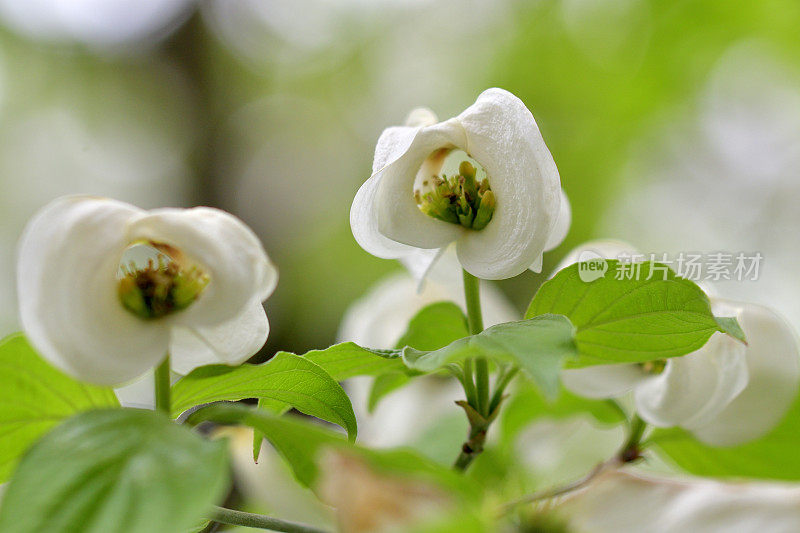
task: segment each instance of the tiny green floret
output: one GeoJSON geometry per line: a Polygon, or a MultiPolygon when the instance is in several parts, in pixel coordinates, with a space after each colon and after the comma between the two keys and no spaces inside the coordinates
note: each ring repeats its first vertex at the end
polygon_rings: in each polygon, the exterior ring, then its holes
{"type": "Polygon", "coordinates": [[[487,178],[477,182],[475,167],[467,161],[462,161],[459,166],[459,174],[448,178],[446,175],[434,176],[423,182],[424,187],[432,184],[425,193],[418,189],[414,191],[415,200],[420,210],[427,215],[446,222],[457,224],[469,229],[478,230],[485,228],[491,220],[496,206],[496,201],[487,178]]]}
{"type": "Polygon", "coordinates": [[[133,314],[143,319],[151,319],[160,318],[187,308],[198,298],[210,281],[209,276],[200,269],[194,266],[184,269],[176,262],[160,254],[156,264],[151,258],[145,268],[139,268],[133,263],[126,267],[122,266],[122,276],[118,282],[118,294],[123,307],[133,314]]]}

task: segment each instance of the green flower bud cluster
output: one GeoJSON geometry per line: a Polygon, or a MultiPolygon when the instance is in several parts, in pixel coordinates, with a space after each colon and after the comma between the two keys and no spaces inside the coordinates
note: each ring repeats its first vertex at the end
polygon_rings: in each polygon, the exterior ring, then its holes
{"type": "Polygon", "coordinates": [[[198,298],[210,281],[210,277],[197,267],[191,267],[184,270],[178,263],[163,255],[159,255],[157,265],[151,258],[145,268],[137,268],[135,263],[122,267],[122,276],[118,282],[118,294],[123,307],[135,315],[144,319],[160,318],[188,307],[198,298]]]}
{"type": "Polygon", "coordinates": [[[445,175],[432,177],[432,188],[429,181],[423,181],[423,187],[430,187],[429,191],[423,193],[419,189],[414,191],[416,203],[422,212],[431,217],[475,230],[481,230],[491,221],[496,205],[496,201],[487,178],[477,182],[475,167],[467,161],[463,161],[459,166],[459,175],[449,177],[445,175]]]}

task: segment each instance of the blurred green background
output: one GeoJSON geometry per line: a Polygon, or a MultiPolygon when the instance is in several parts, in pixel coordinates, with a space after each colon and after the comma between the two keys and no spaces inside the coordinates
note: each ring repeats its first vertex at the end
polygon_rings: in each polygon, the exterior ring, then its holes
{"type": "Polygon", "coordinates": [[[0,297],[0,334],[17,329],[14,278],[14,247],[25,222],[37,208],[63,193],[90,193],[116,197],[144,207],[210,205],[234,212],[257,231],[282,274],[278,289],[266,304],[273,330],[264,355],[278,348],[299,351],[333,343],[342,312],[376,280],[399,265],[369,256],[358,247],[349,231],[348,212],[355,191],[369,175],[374,144],[383,127],[400,123],[412,107],[427,105],[444,119],[465,109],[485,87],[500,86],[518,95],[532,111],[553,154],[573,208],[573,227],[565,244],[545,257],[545,275],[526,274],[499,284],[522,310],[543,278],[569,248],[595,236],[627,239],[644,251],[760,251],[766,256],[759,282],[721,284],[721,293],[777,306],[797,324],[800,314],[796,235],[800,224],[800,4],[795,0],[736,1],[576,0],[441,0],[103,0],[0,0],[0,297]]]}

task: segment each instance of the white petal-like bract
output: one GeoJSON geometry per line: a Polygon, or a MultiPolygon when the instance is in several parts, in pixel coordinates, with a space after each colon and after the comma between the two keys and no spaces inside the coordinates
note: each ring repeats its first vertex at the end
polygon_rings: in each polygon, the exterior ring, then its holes
{"type": "Polygon", "coordinates": [[[173,328],[169,351],[170,351],[172,369],[179,374],[186,375],[199,366],[214,364],[238,365],[247,360],[265,344],[269,333],[269,323],[261,301],[256,297],[237,315],[228,320],[212,326],[182,326],[177,325],[173,328]]]}
{"type": "Polygon", "coordinates": [[[640,383],[635,392],[637,410],[644,420],[654,425],[663,427],[680,426],[690,429],[702,427],[717,416],[746,387],[749,378],[745,353],[747,348],[741,342],[725,334],[716,332],[700,350],[668,360],[663,372],[640,383]]]}
{"type": "Polygon", "coordinates": [[[727,307],[738,305],[739,311],[736,316],[747,337],[748,344],[745,351],[745,356],[749,377],[746,387],[719,413],[705,425],[692,428],[693,432],[700,440],[712,445],[725,446],[760,438],[780,422],[797,396],[800,382],[800,349],[795,331],[783,318],[771,310],[754,304],[734,304],[730,302],[724,302],[727,307]]]}

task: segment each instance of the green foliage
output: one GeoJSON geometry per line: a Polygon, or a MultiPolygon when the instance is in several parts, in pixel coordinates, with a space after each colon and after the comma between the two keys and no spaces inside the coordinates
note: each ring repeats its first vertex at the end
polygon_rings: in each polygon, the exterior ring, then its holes
{"type": "Polygon", "coordinates": [[[342,436],[319,426],[303,423],[290,417],[278,417],[266,411],[254,410],[238,404],[214,404],[200,409],[189,416],[186,423],[195,424],[208,420],[225,424],[240,424],[248,426],[265,436],[291,467],[296,478],[303,485],[312,486],[320,473],[316,460],[323,447],[340,444],[346,442],[342,436]]]}
{"type": "Polygon", "coordinates": [[[301,357],[314,362],[321,367],[336,380],[340,381],[357,376],[374,376],[404,368],[397,350],[386,350],[363,348],[352,342],[346,342],[321,350],[314,350],[308,352],[301,357]]]}
{"type": "Polygon", "coordinates": [[[407,384],[411,378],[407,372],[392,372],[376,376],[370,389],[367,408],[368,412],[372,413],[379,403],[385,396],[407,384]]]}
{"type": "Polygon", "coordinates": [[[349,399],[339,383],[321,367],[308,359],[285,352],[280,352],[268,362],[260,365],[244,365],[237,367],[215,365],[198,368],[173,386],[173,414],[177,415],[194,405],[224,400],[239,400],[247,398],[265,398],[271,401],[271,406],[277,409],[277,402],[285,403],[306,414],[337,424],[346,429],[351,438],[355,438],[357,431],[356,419],[349,399]]]}
{"type": "MultiPolygon", "coordinates": [[[[452,302],[443,301],[431,304],[423,308],[410,320],[406,331],[395,346],[399,349],[408,346],[417,350],[436,350],[469,335],[466,317],[460,307],[452,302]]],[[[403,372],[390,372],[376,376],[371,388],[368,401],[368,409],[371,413],[380,401],[385,396],[406,384],[413,373],[407,370],[403,372]]]]}
{"type": "MultiPolygon", "coordinates": [[[[387,373],[406,370],[397,351],[363,348],[351,342],[344,342],[322,350],[312,350],[302,356],[298,356],[285,352],[280,352],[266,364],[271,364],[275,359],[288,357],[295,358],[299,357],[311,362],[321,368],[335,381],[340,381],[357,376],[381,375],[387,373]]],[[[275,414],[282,414],[291,407],[295,407],[300,411],[340,425],[346,428],[350,434],[355,435],[355,419],[352,420],[352,433],[349,427],[329,418],[308,412],[299,406],[281,399],[274,395],[268,398],[264,396],[259,397],[259,407],[275,414]]],[[[254,457],[257,461],[263,436],[256,430],[253,445],[254,457]]],[[[342,389],[337,385],[337,397],[342,389]]],[[[353,411],[348,398],[347,403],[353,411]]]]}
{"type": "Polygon", "coordinates": [[[725,478],[749,477],[753,478],[800,481],[800,454],[797,453],[800,433],[800,396],[777,427],[761,438],[732,447],[716,447],[707,445],[695,439],[691,433],[680,428],[656,429],[648,439],[670,461],[692,474],[725,478]]]}
{"type": "Polygon", "coordinates": [[[357,454],[376,468],[387,472],[431,481],[457,494],[475,498],[479,493],[475,485],[466,481],[450,469],[423,458],[409,450],[373,451],[349,443],[338,434],[319,426],[290,417],[277,417],[267,412],[255,410],[236,404],[214,404],[200,409],[188,417],[187,423],[195,424],[208,420],[226,424],[243,424],[260,431],[290,465],[298,481],[307,486],[314,488],[320,474],[319,459],[325,449],[334,448],[357,454]]]}
{"type": "Polygon", "coordinates": [[[403,359],[410,368],[423,372],[433,372],[452,363],[460,362],[468,358],[485,356],[497,361],[516,364],[532,378],[549,395],[553,396],[557,393],[559,374],[565,361],[576,355],[576,347],[573,339],[574,329],[569,320],[563,316],[553,315],[542,315],[526,320],[501,324],[489,328],[478,334],[455,341],[440,349],[429,352],[407,349],[403,351],[403,359]]]}
{"type": "Polygon", "coordinates": [[[460,307],[452,302],[443,301],[431,304],[420,310],[410,321],[406,331],[397,344],[397,348],[408,346],[418,350],[435,350],[443,347],[458,339],[468,336],[469,332],[467,324],[467,319],[460,307]]]}
{"type": "Polygon", "coordinates": [[[0,427],[0,483],[7,479],[19,458],[29,446],[49,430],[63,420],[77,413],[98,408],[120,406],[112,388],[82,384],[51,366],[38,355],[21,334],[15,334],[0,341],[0,427]]]}
{"type": "Polygon", "coordinates": [[[228,462],[224,442],[209,442],[157,412],[140,410],[115,409],[93,411],[77,415],[46,435],[25,455],[7,488],[0,511],[0,530],[7,533],[47,532],[52,533],[171,533],[188,530],[201,521],[204,515],[222,496],[228,485],[228,462]]]}
{"type": "Polygon", "coordinates": [[[640,264],[640,275],[631,279],[614,279],[619,261],[609,260],[606,275],[590,282],[581,281],[578,263],[562,270],[551,280],[543,284],[533,299],[525,316],[529,318],[548,313],[562,314],[569,318],[577,329],[575,338],[580,357],[567,363],[573,367],[630,362],[642,362],[684,355],[701,348],[715,331],[722,331],[741,338],[741,330],[732,318],[719,321],[712,314],[708,298],[695,283],[679,277],[662,265],[647,262],[640,264]]]}
{"type": "Polygon", "coordinates": [[[747,340],[746,335],[735,317],[714,317],[720,329],[719,330],[746,344],[747,340]]]}

